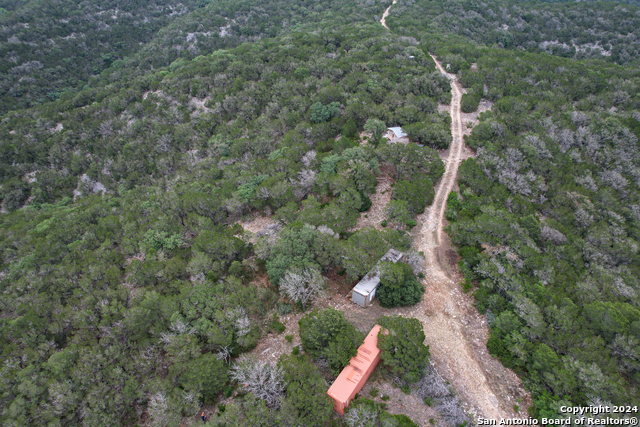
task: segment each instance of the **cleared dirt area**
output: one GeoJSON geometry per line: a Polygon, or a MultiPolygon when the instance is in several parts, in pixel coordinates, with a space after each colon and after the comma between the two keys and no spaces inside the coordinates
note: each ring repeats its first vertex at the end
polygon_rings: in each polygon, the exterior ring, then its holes
{"type": "Polygon", "coordinates": [[[386,205],[390,202],[392,193],[391,185],[393,184],[394,180],[392,176],[392,167],[388,166],[381,166],[381,173],[377,178],[376,192],[370,196],[372,204],[368,211],[362,212],[356,226],[352,231],[358,230],[368,226],[372,226],[379,230],[382,230],[381,222],[385,219],[385,211],[386,205]]]}
{"type": "Polygon", "coordinates": [[[473,127],[479,123],[479,115],[484,112],[488,111],[492,108],[493,104],[491,101],[482,98],[476,111],[469,113],[460,112],[461,116],[462,124],[462,130],[464,135],[470,135],[473,127]]]}
{"type": "Polygon", "coordinates": [[[253,213],[247,218],[242,221],[238,222],[246,233],[243,239],[253,244],[257,243],[258,239],[263,235],[277,232],[281,226],[269,216],[261,216],[258,212],[253,213]]]}
{"type": "Polygon", "coordinates": [[[261,216],[257,214],[256,216],[246,221],[242,221],[238,223],[243,227],[243,230],[256,234],[264,230],[275,223],[270,217],[261,216]]]}
{"type": "Polygon", "coordinates": [[[281,317],[280,321],[285,324],[286,328],[284,332],[280,334],[270,333],[260,341],[256,347],[249,353],[250,357],[255,359],[272,363],[277,363],[281,355],[291,353],[294,347],[300,345],[299,329],[298,322],[305,313],[291,313],[290,315],[281,317]],[[285,338],[288,335],[293,335],[292,342],[287,342],[285,338]]]}

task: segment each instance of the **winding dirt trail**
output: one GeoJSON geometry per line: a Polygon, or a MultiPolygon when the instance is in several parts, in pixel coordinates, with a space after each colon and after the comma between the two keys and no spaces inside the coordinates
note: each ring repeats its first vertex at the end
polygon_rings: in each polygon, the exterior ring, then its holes
{"type": "Polygon", "coordinates": [[[439,265],[438,253],[435,249],[442,243],[443,222],[448,194],[452,191],[456,180],[458,168],[461,161],[464,144],[460,104],[463,92],[462,88],[455,75],[447,73],[435,56],[430,55],[434,61],[438,70],[450,80],[452,91],[452,99],[449,112],[452,119],[451,130],[453,139],[449,151],[449,155],[445,162],[445,172],[439,183],[427,220],[423,225],[421,233],[424,249],[431,248],[424,251],[428,265],[439,265]]]}
{"type": "MultiPolygon", "coordinates": [[[[467,411],[475,416],[498,420],[502,418],[527,417],[522,413],[517,413],[516,405],[524,409],[530,405],[531,400],[516,374],[506,368],[496,359],[489,354],[486,347],[489,332],[485,317],[480,314],[473,304],[473,297],[462,292],[459,284],[462,278],[454,262],[446,259],[451,246],[449,238],[444,231],[445,220],[444,216],[448,194],[455,188],[458,168],[462,160],[469,156],[465,153],[461,112],[460,106],[463,90],[455,75],[447,73],[435,56],[431,55],[438,70],[450,80],[452,89],[452,100],[448,111],[452,119],[451,128],[453,139],[445,163],[445,172],[438,185],[432,206],[417,218],[419,231],[414,241],[415,248],[425,254],[426,266],[424,283],[426,291],[422,301],[414,307],[393,310],[398,314],[419,319],[423,325],[426,338],[425,343],[430,346],[431,358],[438,370],[450,383],[461,399],[467,411]]],[[[380,23],[387,29],[386,21],[391,5],[384,13],[380,23]]]]}
{"type": "Polygon", "coordinates": [[[389,28],[386,23],[386,18],[388,17],[391,7],[397,3],[397,0],[393,0],[392,4],[385,10],[380,20],[381,26],[382,24],[385,28],[389,29],[389,28]]]}
{"type": "Polygon", "coordinates": [[[464,146],[460,106],[463,90],[454,75],[446,73],[441,64],[432,56],[439,71],[450,80],[452,88],[452,99],[449,110],[452,120],[451,127],[453,139],[445,165],[445,172],[437,188],[433,204],[428,211],[417,218],[421,228],[414,242],[416,249],[425,253],[426,263],[425,279],[426,291],[423,300],[406,314],[421,320],[432,356],[440,373],[448,379],[466,407],[474,416],[495,419],[516,417],[513,406],[519,400],[527,402],[527,396],[515,374],[502,366],[499,362],[488,354],[486,347],[488,328],[486,322],[473,305],[472,297],[461,292],[459,284],[461,278],[455,266],[448,265],[445,251],[451,244],[443,230],[447,196],[454,189],[459,165],[463,158],[464,146]]]}

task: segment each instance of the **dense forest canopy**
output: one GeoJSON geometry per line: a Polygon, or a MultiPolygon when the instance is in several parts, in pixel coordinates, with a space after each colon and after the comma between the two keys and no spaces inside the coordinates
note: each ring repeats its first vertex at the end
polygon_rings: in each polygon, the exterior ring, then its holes
{"type": "Polygon", "coordinates": [[[452,1],[436,2],[425,0],[400,0],[392,10],[388,22],[392,29],[399,34],[415,35],[426,30],[430,33],[459,35],[484,45],[533,52],[546,52],[551,54],[575,59],[596,58],[620,64],[639,64],[640,46],[640,9],[638,4],[572,2],[557,2],[475,1],[452,1]]]}
{"type": "Polygon", "coordinates": [[[353,22],[372,21],[372,14],[383,12],[384,2],[368,4],[349,2],[340,5],[326,1],[289,3],[281,0],[268,0],[257,5],[250,1],[204,1],[200,0],[172,1],[82,2],[41,0],[28,2],[0,15],[0,71],[2,78],[0,89],[0,113],[31,106],[58,98],[68,92],[74,93],[88,86],[122,80],[132,73],[142,74],[159,67],[167,66],[177,58],[190,59],[245,42],[258,40],[317,25],[342,25],[353,22]]]}
{"type": "MultiPolygon", "coordinates": [[[[37,121],[21,112],[8,114],[1,126],[3,135],[2,175],[16,187],[12,192],[18,199],[6,205],[7,210],[17,207],[32,194],[35,202],[52,202],[88,186],[94,188],[98,181],[109,190],[157,182],[176,173],[183,165],[204,160],[211,163],[218,156],[225,159],[225,173],[268,155],[277,163],[291,161],[294,157],[284,155],[287,146],[272,154],[278,143],[316,149],[320,154],[314,162],[322,161],[321,172],[333,172],[340,159],[337,152],[323,159],[333,147],[332,140],[349,120],[361,127],[369,116],[379,117],[388,124],[406,125],[422,122],[433,123],[424,140],[434,146],[448,144],[448,116],[437,112],[437,102],[448,100],[448,82],[433,70],[432,60],[411,39],[401,38],[390,39],[374,26],[340,33],[328,31],[320,35],[297,33],[279,40],[247,44],[232,51],[223,51],[188,62],[175,61],[167,69],[137,78],[131,84],[84,90],[69,100],[32,111],[38,116],[37,121]],[[311,107],[317,102],[324,106],[338,102],[342,111],[331,121],[314,119],[311,107]],[[356,41],[348,36],[356,32],[367,39],[356,41]],[[25,174],[34,174],[34,183],[29,184],[25,174]]],[[[298,168],[282,166],[277,172],[287,176],[298,173],[298,168]]],[[[346,138],[340,145],[340,151],[354,145],[346,138]]],[[[241,185],[250,178],[238,176],[241,185]]]]}
{"type": "Polygon", "coordinates": [[[595,62],[570,62],[545,56],[543,67],[540,54],[507,55],[495,52],[478,58],[478,72],[460,73],[465,85],[486,85],[486,97],[497,100],[491,112],[486,114],[466,142],[477,150],[477,157],[462,164],[460,174],[460,194],[450,206],[451,238],[459,246],[467,281],[477,284],[476,297],[480,309],[486,312],[493,329],[488,349],[525,377],[534,391],[537,414],[553,414],[559,404],[588,403],[595,398],[620,403],[637,400],[640,313],[638,309],[640,266],[637,243],[640,236],[640,165],[638,138],[640,129],[639,98],[631,96],[640,83],[639,71],[595,62]]]}
{"type": "MultiPolygon", "coordinates": [[[[252,1],[57,2],[41,1],[0,1],[0,355],[0,419],[3,425],[178,425],[201,407],[234,398],[209,425],[331,425],[339,422],[325,393],[329,382],[348,363],[363,335],[336,310],[310,310],[300,321],[301,346],[271,365],[246,356],[265,335],[282,332],[281,316],[305,312],[324,293],[328,277],[355,284],[392,247],[407,253],[407,262],[384,266],[380,299],[384,307],[412,305],[422,298],[423,255],[412,250],[412,227],[431,202],[446,167],[440,157],[453,139],[445,106],[451,102],[450,82],[438,72],[429,54],[435,54],[466,90],[461,109],[474,112],[481,101],[491,106],[464,141],[475,153],[460,165],[458,188],[447,197],[447,230],[460,255],[464,289],[472,292],[491,329],[487,349],[522,378],[533,399],[532,417],[558,417],[560,405],[637,404],[640,399],[640,70],[640,8],[632,2],[397,1],[386,20],[391,32],[377,22],[391,1],[252,1]],[[394,180],[382,224],[356,229],[358,219],[366,216],[384,169],[394,180]],[[256,236],[238,224],[250,216],[269,216],[274,224],[256,236]],[[391,145],[381,137],[387,126],[403,126],[413,143],[391,145]]],[[[436,395],[442,426],[471,422],[449,387],[428,364],[428,348],[402,341],[419,356],[385,354],[383,374],[426,403],[436,395]]],[[[374,425],[415,425],[409,418],[389,414],[385,405],[361,398],[343,422],[367,419],[374,425]]],[[[389,327],[422,335],[418,320],[387,317],[378,320],[389,327]]]]}
{"type": "Polygon", "coordinates": [[[200,6],[198,2],[144,1],[83,3],[73,2],[31,1],[14,7],[0,15],[1,34],[0,53],[0,72],[2,76],[2,85],[0,89],[1,113],[58,98],[66,90],[81,89],[91,76],[97,75],[117,61],[136,52],[143,44],[148,43],[159,30],[178,16],[186,14],[200,6]]]}
{"type": "Polygon", "coordinates": [[[400,227],[382,232],[370,228],[348,234],[373,191],[381,163],[395,165],[404,181],[436,182],[444,168],[434,149],[415,145],[361,144],[356,132],[370,116],[398,125],[427,122],[447,136],[447,117],[437,112],[437,101],[448,101],[449,83],[435,72],[432,60],[409,39],[385,34],[378,26],[364,25],[337,33],[295,33],[182,62],[127,83],[81,92],[73,98],[5,116],[3,207],[16,212],[2,219],[3,309],[3,356],[11,362],[2,369],[12,380],[5,384],[6,422],[29,423],[37,409],[39,420],[106,425],[138,418],[152,402],[163,400],[163,411],[148,413],[154,423],[177,419],[224,389],[228,377],[226,361],[253,347],[268,322],[264,315],[279,299],[274,290],[248,285],[263,266],[274,283],[282,283],[289,273],[342,269],[351,280],[363,276],[390,247],[408,250],[410,240],[400,227]],[[234,223],[252,209],[275,213],[286,229],[252,244],[234,223]],[[29,376],[34,389],[24,395],[19,372],[29,376]],[[315,105],[337,107],[331,115],[313,114],[315,105]],[[47,368],[55,360],[64,363],[58,377],[47,368]],[[205,372],[216,372],[215,377],[202,383],[205,372]],[[10,138],[27,138],[36,145],[14,141],[10,138]]]}

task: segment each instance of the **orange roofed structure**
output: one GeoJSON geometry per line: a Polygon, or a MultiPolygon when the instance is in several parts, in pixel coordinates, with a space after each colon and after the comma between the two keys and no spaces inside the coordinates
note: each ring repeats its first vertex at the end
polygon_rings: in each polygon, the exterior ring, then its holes
{"type": "Polygon", "coordinates": [[[344,368],[330,388],[327,393],[335,402],[334,409],[338,412],[343,415],[350,402],[361,389],[380,360],[380,351],[377,346],[378,338],[378,334],[381,329],[380,325],[375,325],[369,333],[362,344],[358,349],[357,356],[351,359],[350,364],[344,368]]]}

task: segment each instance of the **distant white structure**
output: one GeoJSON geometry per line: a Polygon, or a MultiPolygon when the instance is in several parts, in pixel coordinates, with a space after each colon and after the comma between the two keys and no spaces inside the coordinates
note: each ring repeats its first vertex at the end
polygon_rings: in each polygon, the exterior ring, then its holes
{"type": "Polygon", "coordinates": [[[389,127],[386,132],[385,137],[389,142],[394,143],[400,142],[406,144],[410,141],[406,133],[401,127],[389,127]]]}
{"type": "Polygon", "coordinates": [[[379,266],[380,262],[391,262],[396,263],[402,259],[403,253],[392,248],[380,259],[376,265],[351,291],[351,300],[356,303],[365,308],[370,305],[376,293],[376,291],[380,283],[380,273],[379,266]]]}

